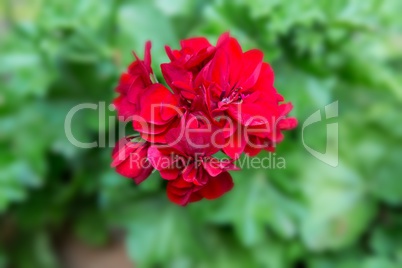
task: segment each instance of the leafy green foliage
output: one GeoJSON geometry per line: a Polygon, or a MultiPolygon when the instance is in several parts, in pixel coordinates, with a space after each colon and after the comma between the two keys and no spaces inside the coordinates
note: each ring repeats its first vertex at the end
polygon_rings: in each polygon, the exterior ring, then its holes
{"type": "MultiPolygon", "coordinates": [[[[400,214],[402,204],[401,161],[402,123],[400,118],[402,97],[401,60],[402,31],[401,0],[282,1],[249,0],[189,1],[178,0],[120,1],[75,0],[71,1],[7,1],[1,6],[0,29],[0,260],[0,267],[58,267],[57,251],[52,242],[61,234],[72,233],[91,246],[103,246],[116,229],[124,231],[128,254],[137,267],[233,267],[394,268],[402,266],[402,218],[400,214]],[[240,172],[233,172],[236,187],[223,198],[212,202],[204,201],[182,209],[168,202],[157,172],[139,186],[117,175],[110,167],[110,148],[80,149],[71,144],[64,131],[64,121],[69,110],[78,104],[106,102],[105,120],[99,117],[99,110],[83,109],[73,118],[72,133],[77,140],[88,143],[105,136],[107,147],[117,126],[113,111],[107,109],[113,97],[113,89],[120,74],[133,59],[132,50],[142,56],[145,40],[153,41],[153,65],[160,80],[159,64],[168,61],[162,47],[167,44],[177,48],[179,39],[197,35],[209,37],[214,42],[223,31],[230,31],[246,49],[259,47],[276,72],[276,88],[295,106],[292,114],[299,119],[300,127],[289,135],[272,158],[285,158],[285,168],[273,164],[270,169],[245,168],[240,172]],[[339,167],[333,168],[311,156],[302,145],[302,125],[309,115],[334,101],[339,101],[339,117],[327,122],[339,124],[339,167]]],[[[325,153],[327,121],[305,128],[306,145],[325,153]]]]}

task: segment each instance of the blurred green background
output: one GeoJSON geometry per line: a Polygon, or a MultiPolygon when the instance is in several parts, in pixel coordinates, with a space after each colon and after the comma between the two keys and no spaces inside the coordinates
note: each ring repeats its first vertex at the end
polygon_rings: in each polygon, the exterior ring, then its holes
{"type": "MultiPolygon", "coordinates": [[[[0,267],[94,267],[89,264],[71,264],[71,250],[80,253],[82,247],[98,252],[94,259],[107,256],[110,245],[121,244],[122,257],[110,262],[104,261],[98,267],[127,268],[118,262],[127,257],[135,267],[228,267],[395,268],[402,267],[402,26],[402,0],[330,1],[304,0],[293,1],[257,0],[186,1],[182,0],[123,1],[75,0],[2,0],[0,23],[0,267]],[[266,60],[272,64],[276,74],[276,87],[295,107],[291,114],[299,119],[299,127],[286,135],[275,156],[286,159],[286,169],[247,169],[233,173],[236,188],[218,200],[195,203],[183,208],[170,203],[165,196],[164,185],[157,172],[139,186],[115,173],[110,167],[110,148],[79,149],[66,140],[64,122],[67,112],[78,103],[111,103],[119,75],[133,59],[132,49],[142,55],[145,41],[152,40],[153,67],[160,79],[159,64],[167,61],[163,45],[179,46],[179,40],[191,36],[207,36],[213,43],[224,31],[230,31],[246,49],[257,47],[264,51],[266,60]],[[302,142],[302,125],[309,115],[335,101],[339,101],[339,117],[326,120],[307,127],[304,132],[306,144],[323,153],[326,147],[326,123],[339,123],[339,166],[334,168],[320,161],[307,152],[302,142]]],[[[79,112],[73,119],[72,132],[82,142],[96,141],[99,135],[109,139],[116,126],[115,113],[109,110],[101,115],[112,120],[101,120],[97,110],[86,109],[79,112]]],[[[329,153],[335,153],[337,148],[329,148],[329,153]]]]}

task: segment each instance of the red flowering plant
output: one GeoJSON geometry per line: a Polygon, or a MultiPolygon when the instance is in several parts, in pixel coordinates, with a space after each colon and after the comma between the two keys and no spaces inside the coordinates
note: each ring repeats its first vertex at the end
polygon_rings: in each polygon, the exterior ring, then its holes
{"type": "Polygon", "coordinates": [[[244,52],[236,39],[226,33],[220,36],[216,46],[211,45],[207,39],[200,37],[182,40],[180,50],[165,49],[171,62],[161,65],[163,76],[170,89],[156,81],[151,65],[150,42],[146,43],[144,61],[134,54],[135,60],[122,75],[116,90],[119,95],[113,102],[122,121],[131,121],[134,129],[139,135],[126,137],[119,141],[114,150],[112,165],[119,174],[131,178],[138,184],[145,180],[154,170],[159,171],[162,179],[167,180],[167,196],[172,202],[183,205],[203,199],[216,199],[233,188],[233,181],[228,171],[239,169],[233,163],[243,153],[253,157],[263,150],[274,151],[277,143],[283,140],[282,131],[295,128],[298,120],[287,116],[293,106],[289,103],[283,103],[284,99],[274,88],[274,74],[271,66],[263,61],[263,53],[259,50],[255,49],[244,52]],[[213,156],[221,150],[229,157],[222,160],[213,156]]]}

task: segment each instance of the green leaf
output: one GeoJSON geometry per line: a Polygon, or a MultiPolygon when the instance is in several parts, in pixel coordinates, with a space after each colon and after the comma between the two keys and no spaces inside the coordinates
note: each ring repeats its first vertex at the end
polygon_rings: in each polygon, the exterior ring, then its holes
{"type": "Polygon", "coordinates": [[[231,223],[233,224],[237,235],[242,243],[246,246],[251,246],[260,244],[267,239],[267,226],[281,237],[290,238],[296,234],[296,220],[301,211],[301,207],[291,199],[286,197],[267,180],[269,173],[259,172],[254,173],[247,170],[243,170],[245,171],[233,173],[235,184],[234,189],[223,198],[228,201],[222,203],[218,208],[211,208],[207,219],[220,224],[231,223]]]}
{"type": "Polygon", "coordinates": [[[197,252],[199,252],[199,243],[193,232],[194,228],[187,217],[184,210],[173,205],[163,205],[153,202],[143,202],[131,211],[131,219],[127,227],[128,228],[127,241],[128,252],[133,261],[140,267],[147,267],[158,264],[168,267],[177,267],[173,264],[184,263],[193,263],[193,258],[197,256],[197,252]]]}
{"type": "Polygon", "coordinates": [[[327,249],[340,249],[353,244],[359,239],[372,217],[376,207],[372,199],[366,195],[364,183],[360,177],[343,163],[334,168],[316,160],[310,160],[311,165],[306,165],[305,172],[303,176],[303,192],[308,205],[306,213],[302,220],[302,238],[307,247],[318,252],[327,249]]]}

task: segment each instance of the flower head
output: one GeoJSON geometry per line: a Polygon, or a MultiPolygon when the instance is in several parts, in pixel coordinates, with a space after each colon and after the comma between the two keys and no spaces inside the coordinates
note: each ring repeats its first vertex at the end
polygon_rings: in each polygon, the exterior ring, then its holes
{"type": "Polygon", "coordinates": [[[116,90],[120,95],[113,101],[123,120],[132,120],[134,129],[139,133],[142,141],[134,141],[130,138],[123,139],[123,145],[116,146],[112,164],[120,174],[132,178],[138,183],[143,182],[153,169],[158,170],[162,178],[168,181],[167,188],[167,195],[172,202],[183,205],[203,199],[214,199],[229,191],[233,186],[233,181],[228,171],[238,169],[233,163],[243,152],[253,157],[263,150],[274,151],[277,144],[284,139],[283,131],[295,128],[298,120],[288,116],[293,104],[284,102],[284,98],[279,94],[274,86],[274,73],[270,65],[263,61],[263,52],[257,49],[243,51],[238,41],[225,32],[218,40],[216,45],[212,45],[206,38],[199,37],[182,40],[180,49],[176,50],[166,47],[166,51],[170,61],[161,65],[162,73],[168,87],[156,81],[151,68],[150,43],[146,43],[144,60],[140,60],[135,54],[135,60],[121,77],[116,90]],[[132,167],[131,155],[150,163],[151,167],[132,167]],[[218,160],[214,155],[220,151],[224,152],[230,159],[218,160]]]}
{"type": "Polygon", "coordinates": [[[123,176],[133,179],[138,185],[143,181],[150,175],[154,168],[152,166],[148,161],[147,154],[148,156],[148,150],[150,146],[150,143],[142,141],[137,138],[125,137],[118,142],[114,148],[112,156],[113,160],[111,166],[115,168],[117,172],[123,176]]]}

